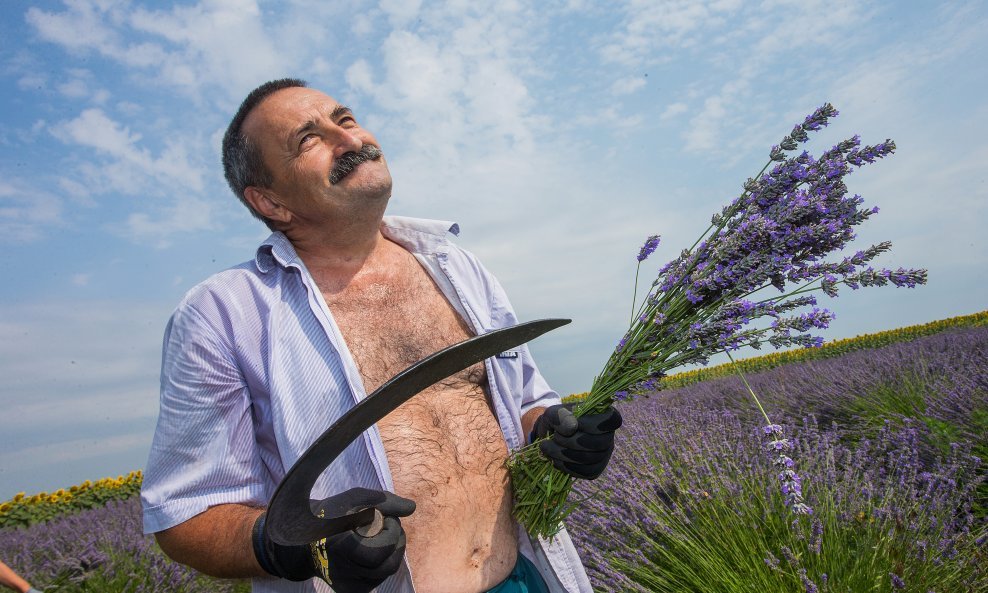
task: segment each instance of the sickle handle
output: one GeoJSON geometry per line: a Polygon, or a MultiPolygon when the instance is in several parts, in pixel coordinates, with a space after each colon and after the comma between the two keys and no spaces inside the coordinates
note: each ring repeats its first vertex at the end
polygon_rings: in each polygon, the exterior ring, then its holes
{"type": "Polygon", "coordinates": [[[382,531],[384,518],[383,514],[377,509],[373,507],[373,518],[371,522],[365,525],[359,526],[353,530],[361,537],[368,538],[378,535],[382,531]]]}

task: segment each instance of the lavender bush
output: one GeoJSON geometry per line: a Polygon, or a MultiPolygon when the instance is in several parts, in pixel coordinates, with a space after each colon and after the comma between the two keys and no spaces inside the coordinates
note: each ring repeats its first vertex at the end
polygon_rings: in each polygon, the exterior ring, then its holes
{"type": "Polygon", "coordinates": [[[624,424],[608,471],[594,482],[580,482],[573,495],[583,500],[568,523],[596,587],[610,591],[698,591],[821,592],[902,591],[919,593],[988,590],[985,542],[988,530],[983,507],[976,507],[985,485],[985,458],[971,451],[984,445],[984,432],[975,432],[988,408],[988,328],[960,330],[837,359],[795,364],[752,376],[751,383],[779,413],[805,480],[804,494],[815,512],[811,515],[787,514],[772,457],[764,455],[764,433],[751,422],[759,413],[738,396],[744,388],[739,379],[720,379],[644,397],[623,406],[624,424]],[[905,389],[908,406],[892,395],[874,397],[883,390],[890,394],[905,389]],[[871,405],[862,411],[862,399],[871,405]]]}
{"type": "Polygon", "coordinates": [[[109,501],[106,506],[63,516],[25,528],[0,528],[0,558],[46,593],[88,591],[142,593],[178,593],[206,591],[246,593],[251,589],[248,582],[211,579],[167,559],[150,536],[141,535],[140,500],[136,496],[123,501],[109,501]]]}
{"type": "MultiPolygon", "coordinates": [[[[978,456],[988,460],[988,445],[984,438],[988,428],[988,326],[957,329],[871,350],[847,353],[837,358],[791,364],[770,371],[747,374],[748,381],[766,405],[789,417],[816,416],[823,425],[838,422],[845,431],[856,437],[870,437],[887,421],[900,424],[907,417],[925,426],[927,431],[923,446],[925,456],[948,452],[950,442],[964,440],[972,442],[978,456]]],[[[687,402],[704,408],[731,408],[752,421],[758,420],[753,408],[737,400],[738,378],[725,377],[709,380],[680,389],[664,391],[660,396],[669,405],[687,402]]]]}
{"type": "MultiPolygon", "coordinates": [[[[838,114],[828,103],[811,114],[770,151],[768,164],[744,185],[744,192],[716,214],[695,244],[661,268],[648,296],[637,310],[633,304],[632,325],[593,382],[589,394],[573,409],[576,415],[598,413],[632,393],[656,388],[655,380],[672,369],[689,364],[705,364],[713,354],[750,346],[757,348],[766,342],[775,347],[819,346],[823,340],[809,332],[827,327],[834,314],[817,306],[813,291],[836,297],[839,287],[884,286],[912,287],[926,282],[926,270],[874,269],[869,263],[892,246],[887,241],[846,256],[837,255],[855,238],[855,227],[877,212],[877,207],[864,207],[862,197],[849,194],[843,179],[856,168],[891,154],[896,145],[890,140],[871,146],[862,146],[857,135],[840,143],[816,158],[805,151],[795,156],[786,156],[838,114]]],[[[548,463],[535,443],[516,452],[509,461],[515,497],[514,515],[529,533],[543,537],[553,536],[575,504],[566,501],[574,480],[548,463]]],[[[659,245],[659,236],[650,236],[637,255],[639,266],[659,245]]],[[[787,442],[779,427],[762,412],[777,444],[787,442]]],[[[810,509],[790,495],[791,509],[802,514],[810,509]]],[[[783,480],[790,493],[799,488],[798,480],[783,480]]]]}

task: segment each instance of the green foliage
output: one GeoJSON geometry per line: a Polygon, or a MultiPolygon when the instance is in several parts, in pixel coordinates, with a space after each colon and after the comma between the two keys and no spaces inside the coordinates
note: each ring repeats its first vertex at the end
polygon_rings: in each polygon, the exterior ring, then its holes
{"type": "MultiPolygon", "coordinates": [[[[968,414],[959,416],[952,422],[935,417],[928,408],[929,395],[929,382],[926,377],[914,372],[893,377],[865,392],[855,395],[845,412],[853,416],[857,435],[872,436],[888,424],[901,427],[919,421],[926,429],[922,435],[923,444],[940,455],[949,455],[952,449],[962,442],[970,443],[971,453],[982,460],[988,460],[988,441],[984,437],[988,432],[988,408],[975,408],[968,414]]],[[[988,479],[978,485],[976,498],[974,502],[974,516],[984,518],[988,513],[988,479]]],[[[944,388],[949,388],[949,380],[945,377],[939,377],[944,382],[944,388]]]]}
{"type": "Polygon", "coordinates": [[[761,453],[760,438],[742,420],[723,411],[680,410],[666,418],[656,418],[662,438],[626,440],[615,470],[622,472],[622,483],[640,484],[631,490],[594,485],[580,492],[600,499],[591,513],[598,516],[608,512],[607,525],[595,534],[609,542],[604,567],[596,566],[596,582],[619,582],[612,590],[678,593],[791,592],[850,593],[899,591],[897,578],[907,593],[988,591],[988,575],[982,566],[984,553],[977,541],[988,536],[984,520],[958,529],[957,518],[967,512],[954,504],[968,499],[984,465],[970,454],[969,446],[954,447],[926,477],[915,456],[915,431],[886,424],[872,437],[845,447],[837,432],[820,430],[812,421],[790,429],[799,443],[796,454],[814,510],[813,515],[794,515],[786,509],[768,456],[761,453]]]}

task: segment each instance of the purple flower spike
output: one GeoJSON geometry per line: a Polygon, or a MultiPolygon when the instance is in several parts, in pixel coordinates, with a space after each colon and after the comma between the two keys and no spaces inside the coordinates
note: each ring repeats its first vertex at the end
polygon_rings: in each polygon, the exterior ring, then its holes
{"type": "Polygon", "coordinates": [[[637,261],[641,262],[648,258],[656,249],[660,242],[660,235],[652,235],[646,240],[637,257],[637,261]]]}
{"type": "Polygon", "coordinates": [[[802,478],[794,471],[795,462],[785,453],[793,449],[791,441],[784,437],[782,425],[770,424],[763,427],[763,434],[766,440],[765,445],[767,450],[777,453],[773,461],[776,466],[782,468],[778,475],[781,490],[787,507],[795,514],[812,514],[812,508],[805,504],[802,494],[802,478]]]}

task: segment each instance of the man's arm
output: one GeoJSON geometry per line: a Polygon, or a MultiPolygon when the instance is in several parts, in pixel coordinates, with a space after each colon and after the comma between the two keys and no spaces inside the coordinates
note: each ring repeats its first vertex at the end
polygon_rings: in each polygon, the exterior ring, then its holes
{"type": "Polygon", "coordinates": [[[255,521],[264,509],[236,504],[224,504],[212,507],[184,522],[155,534],[158,544],[167,555],[174,560],[209,575],[222,578],[242,578],[260,576],[269,576],[258,563],[252,548],[251,532],[255,521]]]}
{"type": "Polygon", "coordinates": [[[29,583],[22,578],[5,564],[0,561],[0,585],[7,587],[21,593],[26,593],[31,590],[29,583]]]}
{"type": "Polygon", "coordinates": [[[540,407],[536,407],[529,410],[522,416],[521,421],[525,441],[527,445],[528,436],[532,433],[536,421],[546,410],[546,408],[540,407]]]}

